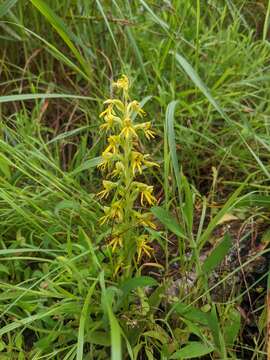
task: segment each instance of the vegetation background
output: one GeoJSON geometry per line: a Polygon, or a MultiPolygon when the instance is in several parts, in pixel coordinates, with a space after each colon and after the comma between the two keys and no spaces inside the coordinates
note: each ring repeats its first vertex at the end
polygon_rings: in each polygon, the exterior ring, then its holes
{"type": "Polygon", "coordinates": [[[267,289],[269,285],[269,254],[270,106],[269,69],[270,49],[269,36],[270,2],[262,0],[173,0],[156,1],[144,0],[128,1],[112,0],[2,0],[0,4],[0,98],[1,108],[0,161],[0,324],[0,359],[159,359],[267,359],[267,289]],[[148,174],[147,182],[155,185],[159,205],[152,209],[158,229],[151,232],[155,254],[152,259],[143,259],[134,269],[132,278],[115,277],[106,242],[111,228],[98,225],[103,209],[95,194],[101,189],[101,175],[97,168],[105,142],[104,135],[99,129],[103,101],[111,96],[111,82],[126,73],[132,81],[132,97],[142,102],[148,118],[153,124],[158,137],[146,149],[161,166],[148,174]]]}

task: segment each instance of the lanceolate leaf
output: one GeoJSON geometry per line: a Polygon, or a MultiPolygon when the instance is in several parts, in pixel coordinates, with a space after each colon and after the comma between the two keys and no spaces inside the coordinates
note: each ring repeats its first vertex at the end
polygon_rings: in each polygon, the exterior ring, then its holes
{"type": "Polygon", "coordinates": [[[184,233],[184,231],[181,226],[176,220],[169,212],[164,209],[160,207],[153,207],[151,210],[152,213],[159,219],[161,223],[165,226],[172,232],[176,235],[180,237],[184,238],[186,237],[184,233]]]}
{"type": "Polygon", "coordinates": [[[209,273],[215,269],[223,260],[230,249],[232,245],[232,241],[231,237],[227,232],[224,237],[223,239],[210,254],[206,259],[202,266],[202,271],[205,273],[209,273]]]}

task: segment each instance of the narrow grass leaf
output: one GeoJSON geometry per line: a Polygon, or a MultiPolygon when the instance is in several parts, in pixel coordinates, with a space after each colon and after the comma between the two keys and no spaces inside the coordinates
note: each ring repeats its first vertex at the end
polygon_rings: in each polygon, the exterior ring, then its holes
{"type": "Polygon", "coordinates": [[[93,270],[96,271],[101,269],[101,266],[99,261],[94,247],[93,244],[88,236],[85,232],[81,226],[79,229],[79,238],[80,240],[84,239],[87,244],[89,248],[90,253],[92,262],[93,270]]]}
{"type": "Polygon", "coordinates": [[[168,31],[169,29],[169,25],[164,21],[159,18],[153,11],[147,3],[143,0],[139,0],[140,2],[145,8],[149,13],[155,22],[161,26],[165,31],[168,31]]]}
{"type": "MultiPolygon", "coordinates": [[[[91,72],[90,71],[90,66],[86,62],[76,47],[73,42],[78,42],[81,46],[81,41],[76,37],[66,25],[62,19],[56,15],[52,9],[42,0],[30,0],[32,4],[36,7],[49,22],[55,29],[59,35],[64,41],[70,49],[84,70],[85,73],[90,77],[91,72]]],[[[89,48],[88,51],[89,53],[89,48]]]]}
{"type": "Polygon", "coordinates": [[[177,53],[176,52],[175,56],[178,63],[183,69],[197,87],[198,87],[208,100],[221,115],[225,118],[227,118],[226,114],[224,112],[213,97],[210,92],[208,88],[201,79],[193,68],[185,58],[181,55],[177,53]]]}
{"type": "Polygon", "coordinates": [[[0,103],[14,102],[17,101],[34,100],[39,99],[60,98],[72,99],[91,100],[95,100],[94,98],[83,96],[69,94],[65,94],[45,93],[36,93],[34,94],[25,94],[11,95],[1,96],[0,99],[0,103]]]}
{"type": "Polygon", "coordinates": [[[102,157],[97,157],[93,158],[84,162],[74,170],[68,174],[71,176],[73,176],[78,174],[83,171],[88,170],[92,168],[94,168],[102,162],[102,157]]]}
{"type": "Polygon", "coordinates": [[[183,212],[185,215],[186,220],[188,227],[189,233],[192,233],[193,225],[193,194],[187,179],[185,176],[182,176],[182,182],[183,188],[185,195],[185,199],[183,208],[183,212]]]}
{"type": "Polygon", "coordinates": [[[90,127],[87,126],[85,126],[69,131],[65,131],[67,132],[62,133],[55,137],[51,140],[46,143],[47,145],[55,142],[61,140],[77,135],[90,127]]]}
{"type": "Polygon", "coordinates": [[[110,324],[111,342],[111,360],[122,360],[121,338],[121,329],[119,324],[113,312],[110,301],[110,297],[107,293],[107,291],[105,285],[104,273],[102,272],[101,271],[100,278],[100,284],[102,291],[102,297],[106,313],[107,313],[109,320],[110,324]]]}
{"type": "Polygon", "coordinates": [[[268,0],[268,4],[267,9],[265,16],[264,24],[263,29],[263,39],[264,41],[267,40],[267,36],[269,27],[270,9],[270,1],[268,0]]]}
{"type": "Polygon", "coordinates": [[[98,281],[95,281],[90,288],[85,299],[85,300],[81,314],[79,328],[78,334],[77,349],[76,360],[83,360],[84,356],[83,350],[84,344],[84,336],[86,323],[88,323],[88,312],[90,301],[96,286],[97,282],[98,281]]]}
{"type": "Polygon", "coordinates": [[[0,18],[4,16],[16,3],[19,0],[8,0],[4,1],[0,6],[0,18]]]}
{"type": "Polygon", "coordinates": [[[164,135],[167,136],[168,140],[169,149],[173,168],[177,185],[180,199],[180,204],[181,202],[181,197],[180,195],[181,191],[180,174],[180,170],[179,166],[177,153],[176,148],[175,134],[174,127],[174,118],[175,108],[178,102],[179,101],[173,101],[168,104],[166,111],[166,126],[167,134],[164,135]]]}

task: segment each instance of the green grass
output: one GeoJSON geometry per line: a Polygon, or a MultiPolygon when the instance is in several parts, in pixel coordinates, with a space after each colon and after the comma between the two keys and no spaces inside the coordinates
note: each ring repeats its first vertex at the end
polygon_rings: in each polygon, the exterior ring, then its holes
{"type": "Polygon", "coordinates": [[[265,336],[267,317],[266,307],[268,263],[259,271],[260,260],[269,261],[269,194],[270,160],[269,22],[270,2],[241,0],[200,1],[178,0],[159,2],[147,0],[134,1],[90,2],[79,0],[22,1],[6,0],[0,4],[0,109],[1,113],[0,146],[0,349],[0,359],[150,359],[197,359],[204,355],[208,359],[265,359],[267,350],[265,336]],[[144,108],[157,133],[156,140],[142,145],[162,167],[148,174],[147,183],[154,183],[159,202],[152,210],[158,230],[150,230],[156,252],[152,259],[144,259],[132,272],[128,279],[114,275],[112,255],[106,244],[111,230],[109,226],[100,226],[98,221],[102,214],[102,206],[95,195],[101,189],[101,175],[97,168],[106,139],[99,129],[102,102],[111,96],[111,84],[124,72],[132,79],[132,97],[144,102],[144,108]],[[254,239],[253,252],[212,281],[212,275],[230,250],[248,242],[254,239]],[[220,230],[221,222],[225,226],[225,216],[237,216],[238,232],[232,230],[236,222],[230,221],[224,235],[220,230]],[[193,273],[197,281],[188,289],[182,277],[193,273]],[[180,285],[178,293],[168,294],[177,278],[180,285]],[[229,294],[222,299],[216,299],[221,287],[229,294]],[[242,277],[241,287],[236,282],[236,274],[242,277]]]}

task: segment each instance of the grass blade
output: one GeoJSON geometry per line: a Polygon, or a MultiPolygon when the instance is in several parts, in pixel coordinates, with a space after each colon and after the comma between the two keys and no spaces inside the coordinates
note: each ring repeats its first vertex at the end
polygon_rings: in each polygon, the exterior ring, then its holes
{"type": "Polygon", "coordinates": [[[83,356],[84,356],[83,352],[84,340],[84,335],[85,327],[88,315],[88,310],[91,298],[95,288],[97,281],[95,281],[90,288],[87,294],[83,307],[81,314],[79,327],[78,336],[77,347],[77,351],[76,360],[83,360],[83,356]]]}
{"type": "MultiPolygon", "coordinates": [[[[76,37],[66,25],[62,19],[56,15],[50,7],[42,0],[30,0],[32,4],[36,7],[55,29],[59,35],[70,49],[78,61],[81,65],[85,73],[91,78],[91,73],[89,64],[86,62],[74,44],[76,42],[82,45],[80,40],[76,37]]],[[[89,53],[94,56],[92,52],[89,53]]],[[[89,48],[88,51],[89,52],[89,48]]]]}
{"type": "Polygon", "coordinates": [[[113,312],[109,299],[107,295],[107,291],[105,287],[104,273],[102,272],[101,271],[100,279],[100,283],[102,291],[102,297],[104,304],[105,310],[108,316],[110,324],[111,340],[111,359],[114,360],[122,360],[121,338],[121,329],[119,324],[113,312]]]}
{"type": "Polygon", "coordinates": [[[178,102],[179,101],[171,101],[167,107],[166,112],[166,128],[167,134],[165,134],[168,138],[168,142],[171,159],[177,185],[180,201],[180,205],[181,203],[181,190],[180,175],[180,171],[177,154],[176,149],[175,133],[174,128],[174,118],[175,108],[178,102]]]}
{"type": "Polygon", "coordinates": [[[73,99],[90,100],[94,100],[94,98],[83,96],[68,94],[60,94],[50,93],[52,94],[44,93],[36,93],[34,94],[25,94],[13,95],[1,96],[0,99],[0,103],[14,102],[17,101],[33,100],[40,99],[59,98],[73,99]]]}
{"type": "Polygon", "coordinates": [[[17,0],[7,0],[1,5],[0,6],[0,18],[4,16],[12,7],[16,4],[17,0]]]}

